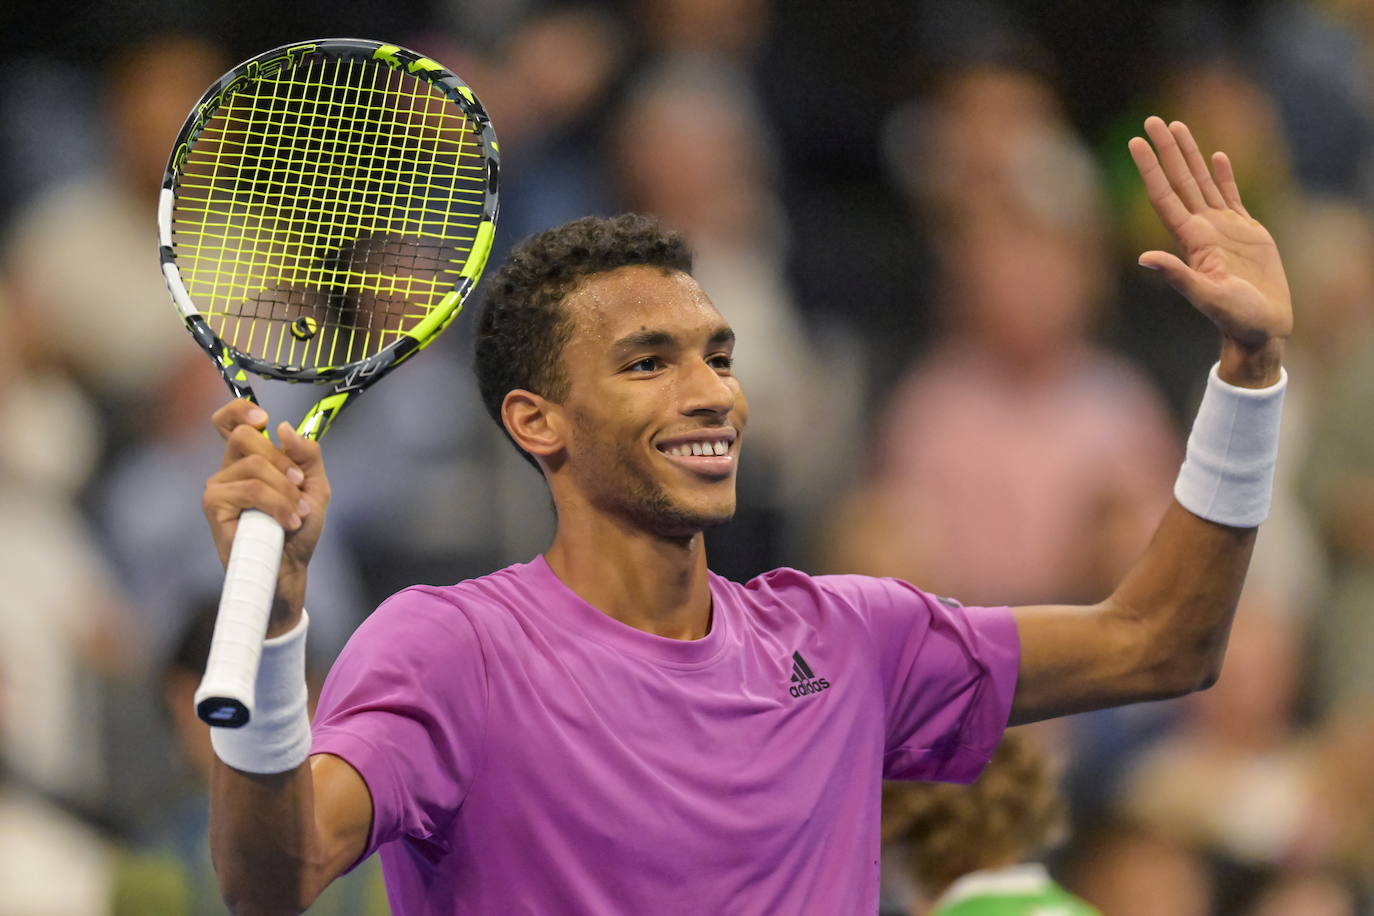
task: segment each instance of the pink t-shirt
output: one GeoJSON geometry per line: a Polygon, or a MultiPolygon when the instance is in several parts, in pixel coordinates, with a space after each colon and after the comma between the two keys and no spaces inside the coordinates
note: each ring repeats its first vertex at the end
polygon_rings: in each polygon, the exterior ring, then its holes
{"type": "Polygon", "coordinates": [[[372,795],[375,814],[366,853],[379,849],[395,916],[467,914],[872,914],[878,909],[880,791],[882,778],[969,782],[983,769],[1008,720],[1019,656],[1016,628],[1007,608],[963,608],[898,581],[849,576],[817,577],[782,568],[742,585],[711,575],[713,614],[709,635],[691,642],[658,637],[620,623],[580,600],[540,558],[450,587],[411,587],[388,600],[359,628],[330,673],[315,718],[313,752],[340,755],[361,773],[372,795]]]}

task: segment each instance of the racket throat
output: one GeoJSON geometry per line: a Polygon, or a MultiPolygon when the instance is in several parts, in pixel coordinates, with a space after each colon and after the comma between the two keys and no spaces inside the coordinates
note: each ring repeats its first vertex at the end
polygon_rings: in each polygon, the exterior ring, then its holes
{"type": "Polygon", "coordinates": [[[303,437],[317,441],[324,436],[337,416],[352,400],[356,392],[343,391],[328,395],[316,403],[308,412],[296,430],[303,437]]]}

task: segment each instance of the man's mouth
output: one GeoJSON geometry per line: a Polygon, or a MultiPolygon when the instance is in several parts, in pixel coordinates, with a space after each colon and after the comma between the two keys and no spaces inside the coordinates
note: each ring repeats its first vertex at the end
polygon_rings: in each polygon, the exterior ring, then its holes
{"type": "Polygon", "coordinates": [[[687,435],[669,438],[657,443],[656,448],[675,463],[693,470],[714,475],[727,474],[733,469],[735,458],[731,451],[737,435],[733,428],[698,431],[687,435]]]}
{"type": "Polygon", "coordinates": [[[683,457],[692,456],[708,456],[712,455],[719,456],[726,455],[729,450],[729,444],[721,439],[700,442],[684,443],[660,449],[666,454],[683,457]]]}

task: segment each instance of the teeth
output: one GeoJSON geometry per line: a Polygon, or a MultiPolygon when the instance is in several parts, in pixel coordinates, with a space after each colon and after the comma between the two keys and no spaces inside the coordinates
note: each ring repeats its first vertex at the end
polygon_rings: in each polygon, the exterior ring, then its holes
{"type": "Polygon", "coordinates": [[[701,456],[705,457],[716,456],[723,456],[729,454],[729,444],[721,439],[715,441],[684,443],[664,449],[665,453],[672,456],[680,457],[701,456]]]}

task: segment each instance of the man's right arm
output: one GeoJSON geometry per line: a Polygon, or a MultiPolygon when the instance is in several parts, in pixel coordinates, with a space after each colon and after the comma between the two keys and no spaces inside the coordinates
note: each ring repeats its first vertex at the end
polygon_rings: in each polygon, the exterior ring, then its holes
{"type": "MultiPolygon", "coordinates": [[[[211,850],[222,893],[233,914],[295,914],[304,910],[333,879],[354,863],[365,849],[373,815],[372,799],[362,776],[339,756],[319,754],[287,771],[263,774],[244,772],[216,759],[211,786],[211,850]]],[[[260,509],[277,519],[286,531],[278,589],[267,634],[270,638],[293,630],[301,620],[308,563],[321,532],[330,492],[318,444],[298,436],[284,423],[278,428],[281,448],[260,433],[268,420],[264,411],[245,400],[235,400],[214,413],[214,424],[227,443],[222,467],[207,481],[202,504],[222,561],[227,562],[239,515],[246,508],[260,509]]]]}
{"type": "Polygon", "coordinates": [[[362,854],[368,838],[373,811],[371,798],[362,776],[340,757],[319,753],[291,771],[262,775],[241,772],[217,760],[212,778],[210,836],[212,856],[225,901],[236,916],[261,916],[300,913],[362,854]]]}

